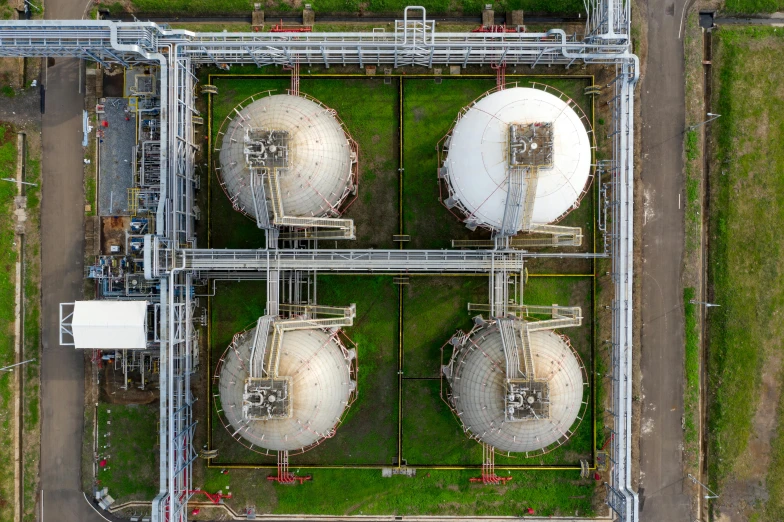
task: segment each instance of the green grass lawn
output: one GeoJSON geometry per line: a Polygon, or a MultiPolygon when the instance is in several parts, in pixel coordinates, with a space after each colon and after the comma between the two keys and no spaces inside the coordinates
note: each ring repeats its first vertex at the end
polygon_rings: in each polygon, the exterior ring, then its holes
{"type": "MultiPolygon", "coordinates": [[[[357,303],[358,318],[346,332],[358,346],[359,395],[334,437],[304,455],[292,457],[291,467],[314,465],[390,465],[398,456],[398,406],[402,407],[401,434],[402,457],[411,465],[441,464],[480,465],[481,446],[468,438],[443,399],[440,377],[441,347],[457,329],[471,329],[467,302],[487,302],[487,277],[412,277],[402,291],[403,388],[398,387],[398,288],[388,276],[319,276],[318,282],[318,303],[340,305],[357,303]]],[[[511,472],[516,480],[503,488],[483,488],[467,484],[476,471],[423,471],[414,479],[381,479],[379,470],[302,469],[303,473],[314,473],[314,482],[292,488],[272,486],[263,478],[266,472],[235,468],[223,476],[215,468],[230,464],[273,465],[275,458],[256,454],[232,439],[212,414],[211,447],[219,449],[219,458],[205,474],[205,489],[213,491],[230,487],[238,507],[254,503],[260,511],[279,513],[374,514],[519,514],[530,505],[540,514],[590,514],[594,483],[579,481],[575,471],[511,472]]],[[[358,245],[388,248],[398,222],[397,132],[399,78],[384,86],[383,79],[313,79],[303,76],[300,89],[336,109],[360,147],[361,177],[358,204],[374,210],[364,222],[360,212],[355,216],[358,228],[358,245]],[[384,233],[375,237],[362,236],[367,222],[384,233]],[[388,212],[383,205],[394,202],[394,212],[388,212]]],[[[445,79],[439,86],[430,79],[406,78],[404,82],[404,231],[413,235],[410,247],[440,248],[468,230],[438,202],[435,144],[450,128],[458,110],[495,85],[494,79],[445,79]]],[[[220,283],[211,304],[211,354],[213,367],[235,333],[253,324],[264,311],[265,282],[220,283]]],[[[591,278],[537,277],[533,274],[525,289],[525,301],[532,304],[581,305],[586,319],[583,327],[565,331],[586,365],[591,365],[591,278]]],[[[263,238],[254,223],[232,210],[224,194],[213,182],[211,202],[211,246],[216,247],[259,247],[263,238]]],[[[245,79],[214,77],[220,93],[214,98],[212,135],[216,134],[223,118],[240,100],[270,87],[282,92],[289,86],[289,78],[245,79]]],[[[544,456],[528,459],[499,457],[499,465],[578,465],[579,458],[592,458],[593,416],[591,410],[569,443],[544,456]]],[[[580,97],[586,80],[548,79],[544,80],[563,90],[589,108],[591,101],[580,97]]],[[[534,273],[590,273],[590,264],[553,263],[541,265],[534,273]]],[[[590,197],[568,218],[587,227],[586,237],[592,237],[593,203],[590,197]]]]}
{"type": "Polygon", "coordinates": [[[594,492],[594,480],[579,479],[579,471],[521,471],[501,472],[512,476],[513,480],[504,486],[484,486],[470,483],[469,479],[478,475],[476,471],[419,470],[415,477],[402,477],[382,478],[380,470],[348,470],[291,468],[301,474],[312,474],[312,480],[303,485],[289,486],[274,485],[266,480],[266,473],[256,470],[231,469],[228,474],[220,474],[220,469],[208,469],[203,487],[207,491],[230,491],[234,497],[225,503],[242,510],[249,505],[254,505],[258,513],[348,515],[403,515],[522,516],[530,506],[538,516],[593,516],[592,499],[594,492]]]}
{"type": "MultiPolygon", "coordinates": [[[[243,0],[168,0],[164,2],[156,0],[132,0],[133,10],[144,13],[152,13],[223,14],[249,13],[253,5],[243,0]]],[[[406,6],[411,5],[408,0],[371,0],[364,2],[357,0],[317,0],[310,3],[316,13],[355,13],[360,11],[378,13],[397,13],[401,14],[406,6]]],[[[501,0],[493,4],[497,12],[504,12],[508,10],[521,9],[527,12],[560,13],[585,13],[584,4],[577,0],[501,0]]],[[[487,3],[477,0],[424,0],[418,4],[426,8],[429,14],[441,14],[459,12],[478,15],[487,3]]],[[[301,4],[288,0],[271,0],[262,4],[267,12],[284,12],[301,10],[301,4]]],[[[111,11],[119,13],[123,10],[120,2],[105,6],[111,11]]]]}
{"type": "MultiPolygon", "coordinates": [[[[722,306],[709,310],[709,465],[711,483],[720,486],[733,479],[747,480],[736,473],[758,458],[745,452],[753,429],[752,420],[760,397],[761,373],[775,354],[781,355],[784,330],[779,315],[784,304],[781,258],[784,247],[779,225],[784,223],[784,176],[784,120],[778,116],[784,111],[784,68],[768,66],[779,61],[784,48],[784,33],[773,28],[722,28],[714,37],[714,78],[718,77],[718,86],[714,86],[714,112],[722,114],[711,130],[716,141],[711,179],[711,203],[709,277],[714,292],[708,298],[722,306]]],[[[784,436],[779,423],[772,447],[767,476],[768,501],[766,507],[757,506],[757,516],[764,512],[766,520],[779,520],[784,504],[784,436]]],[[[777,408],[780,413],[784,405],[783,399],[777,408]]],[[[747,477],[756,483],[761,477],[747,477]]]]}
{"type": "Polygon", "coordinates": [[[457,114],[465,106],[496,85],[494,79],[445,79],[438,85],[432,80],[408,80],[403,83],[403,156],[404,160],[403,195],[403,231],[411,236],[410,248],[446,248],[451,246],[451,240],[469,238],[470,231],[439,202],[439,187],[437,175],[438,161],[436,150],[437,144],[450,130],[457,114]]]}
{"type": "Polygon", "coordinates": [[[778,12],[784,10],[784,1],[780,0],[725,0],[724,9],[728,14],[745,14],[768,13],[778,12]]]}
{"type": "Polygon", "coordinates": [[[97,478],[100,486],[109,488],[109,494],[119,502],[134,500],[151,500],[158,492],[159,469],[158,464],[158,419],[159,409],[157,404],[143,405],[102,404],[98,408],[99,456],[107,460],[107,466],[99,469],[97,478]],[[111,446],[105,447],[108,442],[111,446]]]}
{"type": "MultiPolygon", "coordinates": [[[[467,309],[468,302],[483,303],[487,300],[486,277],[428,277],[411,277],[410,284],[403,287],[403,321],[402,457],[412,465],[477,465],[481,463],[481,447],[463,434],[460,425],[443,400],[440,366],[452,354],[448,346],[442,355],[441,348],[457,329],[468,331],[473,324],[467,309]]],[[[347,413],[335,436],[301,456],[292,457],[292,463],[302,465],[391,465],[397,458],[398,428],[398,290],[389,276],[335,276],[318,276],[318,301],[323,304],[345,305],[355,302],[358,314],[354,326],[346,329],[347,335],[357,344],[359,369],[358,399],[347,413]]],[[[263,282],[222,283],[212,301],[212,363],[213,367],[235,333],[247,328],[263,313],[265,288],[263,282]]],[[[526,301],[533,304],[568,304],[582,306],[585,317],[591,317],[590,278],[556,277],[531,277],[525,289],[526,301]]],[[[593,415],[589,409],[586,420],[568,443],[549,454],[529,459],[499,457],[499,462],[511,465],[577,465],[579,458],[592,458],[593,415]]],[[[219,449],[219,464],[273,464],[275,458],[250,451],[230,437],[214,413],[212,419],[212,447],[219,449]]],[[[591,364],[591,323],[588,318],[582,327],[564,331],[587,366],[591,364]]]]}
{"type": "MultiPolygon", "coordinates": [[[[441,398],[447,396],[441,387],[447,384],[440,379],[440,368],[451,356],[450,346],[443,346],[458,329],[469,331],[473,324],[467,308],[467,303],[487,303],[487,277],[427,277],[412,277],[404,288],[403,315],[403,335],[404,356],[402,445],[404,458],[411,464],[476,465],[481,463],[481,447],[462,433],[459,422],[441,398]]],[[[524,292],[525,303],[547,305],[557,304],[581,306],[585,319],[582,327],[563,330],[589,369],[592,361],[591,304],[591,279],[587,277],[530,277],[524,292]]],[[[547,454],[527,459],[516,457],[497,457],[498,464],[521,465],[578,465],[580,458],[591,459],[593,447],[592,410],[588,409],[585,422],[581,423],[575,435],[563,446],[547,454]]],[[[586,389],[585,401],[590,398],[590,391],[586,389]]]]}
{"type": "MultiPolygon", "coordinates": [[[[0,367],[14,363],[14,325],[15,265],[17,258],[13,245],[14,239],[13,201],[18,187],[13,183],[1,183],[0,191],[0,334],[0,367]]],[[[13,481],[14,477],[13,454],[13,389],[14,381],[12,372],[0,372],[0,412],[2,412],[0,440],[0,461],[10,463],[1,467],[0,475],[0,519],[12,519],[14,515],[13,503],[14,487],[13,481]]],[[[10,126],[2,124],[0,128],[0,177],[16,177],[16,134],[10,126]]]]}
{"type": "Polygon", "coordinates": [[[685,419],[685,431],[684,436],[686,445],[692,450],[697,442],[698,432],[695,422],[695,415],[699,407],[700,350],[698,320],[699,306],[688,302],[695,298],[696,293],[693,287],[684,288],[685,346],[685,378],[686,378],[684,399],[685,419]]]}

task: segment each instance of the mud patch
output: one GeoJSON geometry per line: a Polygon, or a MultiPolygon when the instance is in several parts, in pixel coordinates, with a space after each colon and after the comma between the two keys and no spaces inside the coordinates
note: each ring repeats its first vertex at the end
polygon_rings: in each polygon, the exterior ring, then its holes
{"type": "Polygon", "coordinates": [[[101,254],[106,255],[123,255],[125,252],[125,231],[130,227],[130,217],[112,216],[114,217],[101,217],[101,254]],[[112,251],[112,247],[116,247],[116,251],[112,251]]]}

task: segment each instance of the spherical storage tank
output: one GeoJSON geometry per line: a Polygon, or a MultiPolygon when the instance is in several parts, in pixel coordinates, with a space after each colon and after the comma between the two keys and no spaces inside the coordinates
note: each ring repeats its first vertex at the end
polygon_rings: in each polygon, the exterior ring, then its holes
{"type": "Polygon", "coordinates": [[[449,401],[469,436],[506,453],[541,453],[565,442],[572,433],[571,429],[579,415],[582,407],[584,386],[583,367],[567,341],[551,330],[530,331],[530,349],[535,369],[535,379],[507,379],[505,354],[500,332],[495,324],[490,325],[474,332],[466,343],[456,349],[446,374],[451,390],[449,401]]]}
{"type": "MultiPolygon", "coordinates": [[[[233,437],[255,451],[265,453],[287,450],[294,454],[305,451],[323,440],[332,436],[344,412],[352,400],[356,387],[352,365],[354,353],[344,348],[338,337],[331,332],[319,329],[284,331],[281,345],[278,367],[274,381],[285,384],[285,389],[274,390],[252,405],[256,407],[270,406],[265,420],[249,420],[247,394],[251,352],[253,347],[256,327],[237,336],[232,346],[225,353],[218,373],[220,403],[218,407],[226,428],[233,437]]],[[[267,343],[271,347],[273,335],[270,331],[267,343]]],[[[252,418],[263,418],[256,409],[252,418]]],[[[258,378],[255,382],[269,382],[258,378]]]]}
{"type": "Polygon", "coordinates": [[[564,96],[560,97],[540,89],[514,87],[490,93],[464,109],[444,143],[446,155],[440,174],[447,184],[449,196],[445,203],[449,208],[456,207],[461,211],[469,228],[477,226],[493,230],[501,228],[507,199],[509,170],[518,162],[510,152],[520,152],[519,160],[522,168],[536,169],[535,199],[530,221],[536,224],[554,223],[577,206],[591,178],[592,142],[586,129],[587,119],[578,115],[564,96]],[[536,159],[528,162],[528,156],[536,159]]]}
{"type": "Polygon", "coordinates": [[[332,110],[309,98],[296,95],[281,94],[261,97],[257,95],[234,108],[224,122],[218,137],[219,163],[218,175],[224,190],[235,208],[253,218],[257,218],[250,176],[252,167],[260,169],[275,169],[280,186],[280,195],[286,216],[309,217],[335,216],[345,199],[355,188],[356,146],[332,110]]]}

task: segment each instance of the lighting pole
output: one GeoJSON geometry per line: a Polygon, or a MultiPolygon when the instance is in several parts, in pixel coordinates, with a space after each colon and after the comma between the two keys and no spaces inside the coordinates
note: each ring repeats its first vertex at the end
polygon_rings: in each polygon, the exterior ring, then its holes
{"type": "Polygon", "coordinates": [[[7,371],[11,372],[13,371],[13,367],[19,366],[30,362],[35,361],[35,359],[32,359],[28,360],[17,363],[4,367],[0,368],[0,371],[7,371]]]}
{"type": "Polygon", "coordinates": [[[714,492],[707,487],[706,485],[701,482],[695,477],[688,473],[688,477],[692,480],[693,483],[698,484],[703,488],[711,494],[709,495],[704,495],[705,500],[706,499],[712,499],[719,498],[719,495],[714,492]]]}
{"type": "Polygon", "coordinates": [[[11,178],[0,178],[0,180],[5,181],[33,186],[37,186],[37,184],[36,183],[21,181],[11,178]]]}
{"type": "Polygon", "coordinates": [[[693,130],[714,120],[720,117],[722,115],[711,113],[707,113],[708,119],[702,122],[688,127],[687,130],[693,130]]]}
{"type": "Polygon", "coordinates": [[[695,299],[691,299],[689,302],[692,304],[699,305],[703,305],[707,308],[713,307],[717,307],[722,306],[718,304],[701,301],[695,299]]]}

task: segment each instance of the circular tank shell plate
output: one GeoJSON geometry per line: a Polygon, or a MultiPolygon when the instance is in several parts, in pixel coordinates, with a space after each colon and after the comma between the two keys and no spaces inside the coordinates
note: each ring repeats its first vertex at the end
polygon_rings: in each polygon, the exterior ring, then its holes
{"type": "Polygon", "coordinates": [[[291,377],[292,416],[288,418],[246,422],[242,417],[242,399],[245,380],[248,376],[249,360],[255,328],[244,333],[235,350],[228,350],[220,373],[219,390],[223,412],[233,432],[240,428],[239,435],[255,446],[272,451],[288,450],[293,451],[304,449],[330,435],[346,408],[353,386],[349,371],[349,362],[344,356],[341,348],[330,334],[320,330],[300,330],[284,332],[281,349],[278,375],[291,377]]]}
{"type": "Polygon", "coordinates": [[[329,109],[301,96],[285,95],[272,95],[256,100],[235,113],[230,113],[233,118],[228,124],[221,142],[219,176],[229,197],[236,198],[236,207],[255,218],[255,209],[250,184],[250,171],[246,164],[244,149],[245,127],[289,132],[289,167],[279,178],[284,211],[287,216],[320,217],[331,213],[341,202],[351,184],[351,149],[343,128],[329,109]]]}
{"type": "MultiPolygon", "coordinates": [[[[550,331],[530,332],[531,349],[537,379],[542,378],[548,380],[550,399],[550,418],[545,420],[528,420],[513,422],[504,422],[504,394],[506,374],[506,365],[500,334],[493,326],[490,330],[479,330],[472,339],[477,349],[467,352],[464,359],[465,363],[458,365],[455,375],[451,382],[453,404],[465,428],[471,435],[501,451],[517,453],[538,451],[563,438],[576,420],[582,405],[583,391],[583,375],[581,366],[568,344],[558,335],[550,331]]],[[[468,350],[469,342],[463,350],[468,350]]]]}

